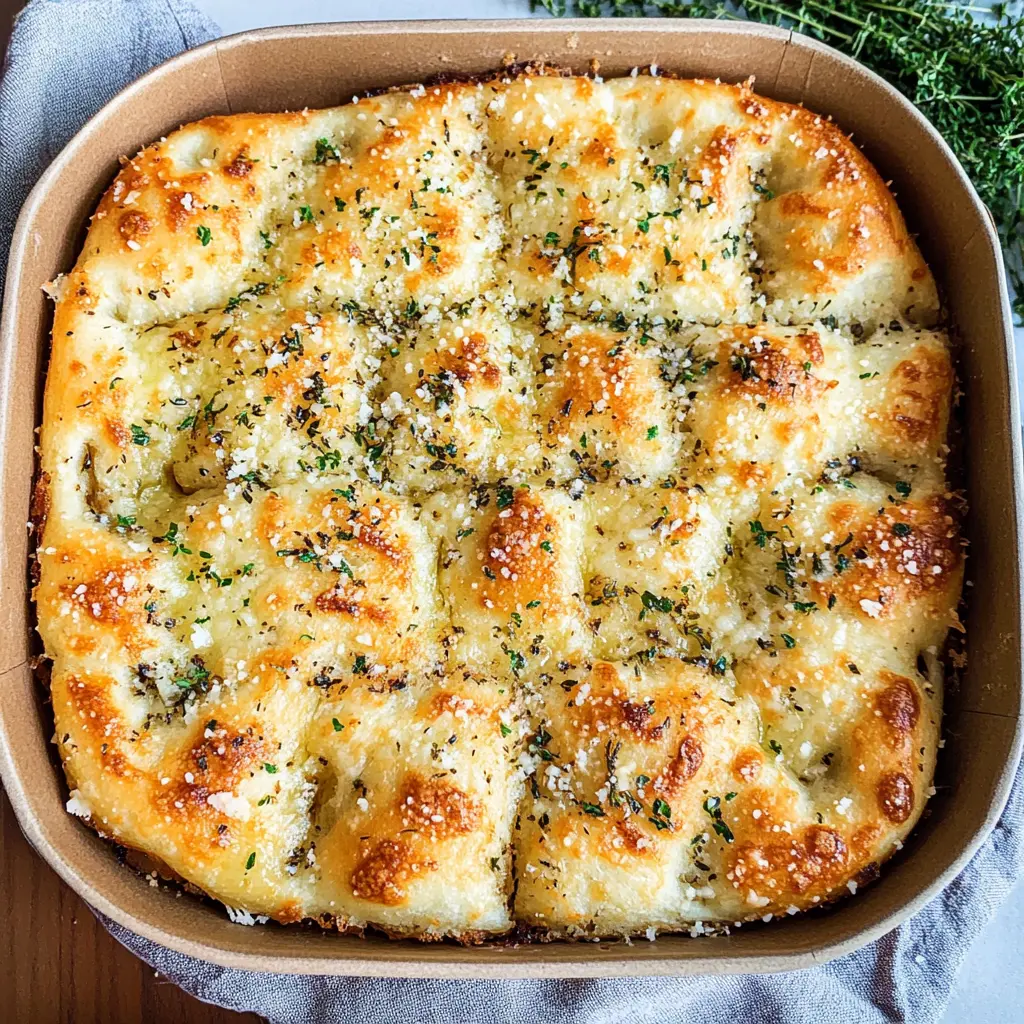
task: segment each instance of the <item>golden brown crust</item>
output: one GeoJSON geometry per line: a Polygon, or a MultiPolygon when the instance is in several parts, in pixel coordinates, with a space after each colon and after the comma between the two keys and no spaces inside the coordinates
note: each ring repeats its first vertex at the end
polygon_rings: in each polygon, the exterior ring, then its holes
{"type": "Polygon", "coordinates": [[[36,603],[48,658],[58,743],[73,794],[68,808],[251,923],[266,918],[425,939],[618,935],[692,929],[813,907],[869,879],[912,827],[928,799],[942,697],[933,657],[955,619],[964,559],[944,475],[953,372],[932,280],[888,190],[858,150],[830,121],[738,86],[640,75],[608,81],[515,68],[483,79],[389,91],[334,110],[210,117],[127,159],[100,202],[76,268],[59,281],[33,519],[39,540],[36,603]]]}

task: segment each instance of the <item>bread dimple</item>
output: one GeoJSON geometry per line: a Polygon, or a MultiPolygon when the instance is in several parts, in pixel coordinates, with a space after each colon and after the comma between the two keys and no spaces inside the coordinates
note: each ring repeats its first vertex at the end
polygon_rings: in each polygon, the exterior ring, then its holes
{"type": "Polygon", "coordinates": [[[256,917],[472,942],[524,928],[563,938],[689,931],[811,908],[863,885],[912,829],[929,797],[941,710],[941,653],[959,601],[964,558],[946,464],[955,375],[933,281],[888,189],[860,151],[830,120],[733,85],[641,75],[607,81],[532,71],[390,92],[330,110],[212,117],[183,128],[126,161],[100,203],[76,267],[52,286],[56,307],[33,516],[39,529],[37,609],[51,674],[56,733],[76,812],[118,843],[143,850],[250,922],[256,917]]]}

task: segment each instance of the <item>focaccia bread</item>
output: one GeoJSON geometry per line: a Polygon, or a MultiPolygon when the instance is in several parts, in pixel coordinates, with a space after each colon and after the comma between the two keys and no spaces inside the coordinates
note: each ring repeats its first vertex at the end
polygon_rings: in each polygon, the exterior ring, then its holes
{"type": "Polygon", "coordinates": [[[396,90],[331,110],[213,117],[183,128],[127,160],[97,209],[76,267],[52,286],[56,309],[41,440],[37,606],[72,813],[228,906],[233,920],[303,921],[427,938],[651,936],[797,912],[856,890],[905,839],[929,797],[940,724],[943,646],[960,598],[963,556],[945,462],[954,376],[934,282],[886,186],[856,147],[828,119],[732,85],[640,75],[605,81],[533,68],[476,81],[396,90]]]}

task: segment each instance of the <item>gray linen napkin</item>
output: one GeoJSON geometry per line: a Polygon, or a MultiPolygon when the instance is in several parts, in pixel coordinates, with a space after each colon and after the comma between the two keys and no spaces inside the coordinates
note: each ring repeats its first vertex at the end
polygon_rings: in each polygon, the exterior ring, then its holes
{"type": "MultiPolygon", "coordinates": [[[[599,981],[451,981],[327,978],[250,973],[217,967],[159,947],[108,921],[103,922],[118,940],[164,975],[203,1000],[234,1009],[259,1012],[277,1024],[353,1019],[371,1024],[487,1024],[525,1022],[660,1024],[697,1018],[703,1021],[802,1024],[890,1021],[933,1022],[940,1018],[966,951],[1009,892],[1024,863],[1024,769],[1019,769],[1010,802],[996,830],[962,874],[933,902],[906,924],[864,949],[820,967],[786,975],[599,981]]],[[[219,30],[186,0],[33,0],[17,22],[0,88],[0,271],[4,270],[13,223],[30,186],[80,126],[123,87],[162,60],[217,35],[219,30]]]]}

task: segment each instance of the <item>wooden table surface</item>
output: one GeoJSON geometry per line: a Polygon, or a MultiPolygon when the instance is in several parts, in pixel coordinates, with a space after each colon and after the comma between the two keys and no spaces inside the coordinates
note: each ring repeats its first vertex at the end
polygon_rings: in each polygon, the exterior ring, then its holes
{"type": "Polygon", "coordinates": [[[20,831],[6,795],[0,792],[0,1019],[15,1024],[153,1024],[218,1024],[261,1021],[253,1014],[241,1015],[203,1004],[156,975],[154,971],[120,945],[103,928],[88,908],[31,849],[20,831]]]}
{"type": "MultiPolygon", "coordinates": [[[[241,1015],[204,1004],[168,983],[109,936],[84,904],[31,849],[20,831],[6,795],[0,789],[0,1020],[14,1024],[203,1024],[220,1024],[261,1021],[256,1015],[241,1015]]],[[[5,51],[15,12],[22,6],[21,0],[0,0],[0,53],[5,51]]]]}

